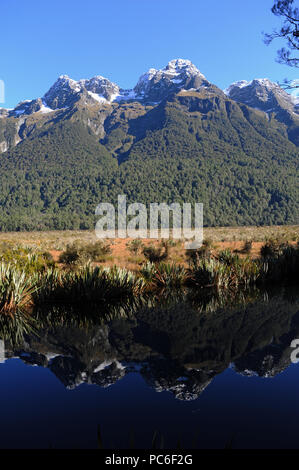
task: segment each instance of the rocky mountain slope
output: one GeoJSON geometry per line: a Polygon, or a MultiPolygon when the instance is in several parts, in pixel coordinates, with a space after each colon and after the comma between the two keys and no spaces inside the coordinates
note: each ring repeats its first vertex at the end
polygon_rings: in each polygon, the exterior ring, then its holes
{"type": "Polygon", "coordinates": [[[43,97],[21,103],[13,110],[2,109],[0,113],[0,185],[0,230],[12,230],[92,228],[95,222],[94,209],[100,201],[115,202],[118,194],[126,194],[129,202],[205,202],[205,225],[262,224],[299,223],[298,145],[299,125],[297,107],[283,90],[267,81],[241,85],[233,84],[225,93],[206,79],[204,75],[188,60],[177,59],[170,62],[161,70],[151,69],[139,79],[133,90],[126,90],[100,76],[87,80],[76,81],[62,75],[43,97]]]}
{"type": "Polygon", "coordinates": [[[299,131],[298,127],[299,119],[299,99],[289,94],[278,85],[267,79],[256,79],[249,82],[243,80],[232,84],[224,91],[231,99],[267,113],[269,120],[276,120],[285,125],[287,130],[289,139],[299,146],[299,131]]]}

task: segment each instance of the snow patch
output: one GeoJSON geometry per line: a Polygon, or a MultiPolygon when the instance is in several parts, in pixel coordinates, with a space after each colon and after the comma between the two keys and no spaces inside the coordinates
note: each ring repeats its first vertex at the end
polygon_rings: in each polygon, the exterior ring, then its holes
{"type": "Polygon", "coordinates": [[[111,360],[109,361],[103,361],[98,367],[94,369],[93,373],[96,373],[101,371],[108,367],[115,362],[117,369],[122,370],[126,368],[126,367],[121,364],[118,360],[111,360]]]}
{"type": "Polygon", "coordinates": [[[121,92],[117,94],[118,93],[112,94],[110,100],[112,101],[116,101],[129,100],[136,99],[136,93],[133,91],[135,90],[121,90],[121,92]]]}
{"type": "Polygon", "coordinates": [[[229,95],[230,92],[234,87],[243,88],[249,85],[252,82],[249,82],[245,80],[241,80],[239,81],[233,82],[230,86],[223,90],[226,95],[229,95]]]}
{"type": "Polygon", "coordinates": [[[46,357],[48,361],[50,361],[56,357],[61,356],[58,354],[49,352],[45,354],[45,358],[46,357]]]}
{"type": "Polygon", "coordinates": [[[225,94],[229,96],[231,90],[236,87],[241,89],[242,88],[247,87],[253,85],[261,85],[269,89],[272,89],[278,87],[277,83],[273,82],[272,82],[267,78],[257,78],[250,81],[242,80],[234,82],[228,87],[227,88],[223,90],[225,94]]]}
{"type": "Polygon", "coordinates": [[[42,101],[42,105],[39,111],[37,112],[43,113],[43,114],[55,111],[56,110],[54,110],[47,106],[46,102],[44,101],[42,101]]]}
{"type": "Polygon", "coordinates": [[[88,93],[92,98],[98,102],[103,103],[107,103],[107,102],[106,98],[102,96],[97,94],[90,91],[88,91],[88,93]]]}

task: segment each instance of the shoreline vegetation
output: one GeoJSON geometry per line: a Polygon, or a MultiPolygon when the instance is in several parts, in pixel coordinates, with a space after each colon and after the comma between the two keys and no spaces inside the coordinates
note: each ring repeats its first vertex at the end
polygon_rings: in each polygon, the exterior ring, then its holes
{"type": "Polygon", "coordinates": [[[291,237],[285,226],[285,237],[268,238],[260,245],[258,255],[252,253],[254,240],[245,239],[234,249],[223,249],[212,239],[206,238],[201,248],[196,250],[184,250],[184,240],[165,240],[146,243],[139,239],[127,241],[128,262],[134,260],[134,270],[114,265],[110,266],[106,264],[113,261],[113,240],[84,241],[76,240],[65,246],[55,261],[50,251],[44,250],[42,246],[32,246],[17,244],[10,240],[0,239],[0,314],[12,316],[21,310],[28,313],[47,305],[65,305],[83,307],[115,304],[146,295],[161,295],[168,290],[191,289],[195,294],[203,297],[212,293],[235,293],[254,288],[261,288],[273,285],[285,286],[297,284],[299,271],[299,241],[295,231],[291,237]]]}
{"type": "MultiPolygon", "coordinates": [[[[299,239],[299,225],[287,225],[253,226],[239,225],[241,226],[209,227],[204,227],[204,237],[215,242],[229,242],[244,241],[249,239],[255,242],[264,242],[268,239],[277,238],[282,239],[286,239],[290,241],[299,239]]],[[[84,243],[95,242],[97,239],[94,230],[55,230],[43,231],[39,230],[35,231],[12,231],[6,232],[2,230],[0,233],[0,244],[6,242],[12,242],[16,244],[31,246],[41,246],[49,250],[52,249],[60,250],[65,248],[67,244],[70,244],[79,239],[84,243]]]]}

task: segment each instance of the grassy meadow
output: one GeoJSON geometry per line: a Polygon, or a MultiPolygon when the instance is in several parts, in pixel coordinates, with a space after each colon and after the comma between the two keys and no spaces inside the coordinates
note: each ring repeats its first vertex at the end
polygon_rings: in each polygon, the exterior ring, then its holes
{"type": "Polygon", "coordinates": [[[210,228],[204,230],[204,242],[202,247],[196,250],[186,250],[184,240],[118,239],[98,240],[93,232],[83,231],[0,233],[0,314],[12,315],[21,309],[28,311],[48,304],[88,305],[109,304],[151,293],[160,293],[168,289],[192,288],[202,293],[207,290],[236,292],[242,290],[272,284],[284,285],[298,283],[299,275],[299,226],[264,227],[210,228]]]}
{"type": "MultiPolygon", "coordinates": [[[[252,248],[250,252],[250,257],[258,257],[260,252],[261,247],[267,240],[276,239],[294,244],[299,238],[299,225],[294,226],[265,226],[257,227],[253,226],[225,227],[220,227],[204,228],[204,239],[211,241],[213,244],[213,250],[218,251],[229,249],[233,251],[242,249],[244,242],[248,241],[252,242],[252,248]]],[[[29,247],[38,251],[48,251],[57,263],[60,255],[68,246],[75,244],[79,244],[83,245],[95,243],[98,241],[94,231],[83,230],[45,231],[23,232],[0,232],[0,253],[2,245],[29,247]]],[[[108,266],[116,265],[120,267],[136,270],[146,260],[142,255],[140,249],[137,254],[130,250],[130,239],[121,239],[107,239],[106,243],[110,246],[110,253],[101,258],[101,264],[108,266]]],[[[186,264],[186,258],[183,240],[175,240],[169,254],[169,260],[173,262],[186,264]]],[[[147,246],[152,244],[156,246],[160,244],[160,240],[145,239],[141,242],[147,246]]]]}

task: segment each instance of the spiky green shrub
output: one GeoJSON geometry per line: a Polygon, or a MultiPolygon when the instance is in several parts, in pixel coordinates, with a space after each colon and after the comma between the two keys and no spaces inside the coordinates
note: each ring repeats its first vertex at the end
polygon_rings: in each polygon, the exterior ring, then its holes
{"type": "Polygon", "coordinates": [[[189,271],[189,283],[202,287],[229,288],[237,288],[243,286],[247,287],[255,282],[260,277],[260,267],[259,262],[254,261],[249,258],[244,259],[234,256],[226,256],[227,253],[219,259],[202,260],[193,266],[189,271]]]}
{"type": "Polygon", "coordinates": [[[152,281],[154,273],[155,273],[156,269],[155,264],[150,262],[147,262],[147,263],[143,265],[140,271],[142,278],[148,283],[150,283],[152,281]]]}
{"type": "Polygon", "coordinates": [[[242,248],[241,247],[240,253],[245,254],[250,254],[252,250],[252,244],[254,243],[250,240],[245,240],[245,241],[242,248]]]}
{"type": "Polygon", "coordinates": [[[59,262],[68,266],[74,266],[83,265],[91,261],[100,261],[102,258],[111,253],[110,245],[103,242],[99,240],[98,242],[81,245],[75,242],[71,245],[67,245],[65,251],[61,254],[59,258],[59,262]]]}
{"type": "Polygon", "coordinates": [[[80,255],[77,247],[73,245],[67,245],[66,249],[60,254],[59,258],[59,262],[69,266],[77,264],[80,255]]]}
{"type": "Polygon", "coordinates": [[[99,240],[99,241],[96,242],[83,245],[80,250],[80,257],[83,262],[94,261],[98,261],[107,255],[111,254],[111,248],[109,244],[99,240]]]}
{"type": "Polygon", "coordinates": [[[143,254],[148,261],[152,263],[159,263],[166,260],[168,258],[169,254],[169,247],[167,242],[161,242],[163,243],[158,246],[150,245],[143,248],[143,254]]]}
{"type": "Polygon", "coordinates": [[[190,249],[186,250],[186,255],[187,259],[189,262],[189,264],[196,264],[199,260],[204,259],[210,259],[212,255],[212,251],[213,245],[212,241],[209,239],[205,239],[203,242],[201,247],[196,249],[190,249]]]}
{"type": "Polygon", "coordinates": [[[260,278],[261,272],[260,261],[256,260],[252,260],[248,257],[244,259],[237,258],[232,262],[228,265],[230,270],[230,275],[229,286],[236,288],[241,287],[248,287],[254,284],[260,278]]]}
{"type": "Polygon", "coordinates": [[[28,277],[24,271],[22,272],[17,269],[14,265],[8,264],[0,263],[0,313],[11,314],[15,313],[18,309],[27,308],[32,305],[32,298],[37,288],[35,283],[31,276],[28,277]]]}
{"type": "Polygon", "coordinates": [[[141,240],[139,239],[133,239],[128,242],[126,246],[127,246],[128,250],[132,253],[136,255],[140,253],[143,246],[143,244],[141,240]]]}
{"type": "Polygon", "coordinates": [[[277,257],[283,254],[283,251],[290,245],[284,241],[277,239],[268,239],[265,244],[261,247],[260,252],[261,257],[267,259],[265,258],[270,258],[277,257]]]}
{"type": "Polygon", "coordinates": [[[89,264],[75,271],[66,271],[50,270],[46,273],[39,275],[36,282],[40,287],[35,299],[36,303],[50,302],[83,303],[94,303],[106,301],[108,302],[117,299],[128,296],[137,295],[142,292],[144,285],[143,279],[138,277],[133,273],[129,271],[115,267],[111,268],[92,267],[89,264]]]}
{"type": "Polygon", "coordinates": [[[288,246],[278,255],[267,258],[263,260],[262,267],[262,271],[260,279],[263,282],[298,283],[299,277],[299,249],[296,247],[288,246]]]}
{"type": "Polygon", "coordinates": [[[55,264],[51,255],[49,252],[43,252],[38,250],[31,247],[22,246],[4,245],[2,244],[1,248],[0,257],[0,262],[4,263],[9,264],[17,269],[25,271],[28,274],[33,273],[37,271],[43,271],[51,267],[55,264]]]}
{"type": "Polygon", "coordinates": [[[9,341],[9,343],[15,347],[19,346],[20,344],[24,342],[24,335],[32,334],[36,332],[35,325],[35,321],[32,316],[31,312],[27,312],[25,308],[19,308],[14,311],[7,314],[0,314],[0,335],[1,339],[5,339],[9,341]]]}
{"type": "Polygon", "coordinates": [[[217,285],[216,276],[217,268],[221,266],[216,260],[212,259],[210,260],[202,259],[193,264],[192,268],[189,271],[189,283],[197,286],[204,287],[215,286],[217,285]]]}
{"type": "Polygon", "coordinates": [[[240,259],[238,255],[233,253],[232,252],[230,249],[226,249],[221,251],[220,251],[217,256],[217,258],[219,262],[230,266],[231,265],[238,263],[240,259]]]}
{"type": "Polygon", "coordinates": [[[103,271],[106,277],[107,283],[110,287],[110,290],[112,298],[115,296],[117,297],[120,295],[132,294],[136,295],[142,292],[145,284],[143,279],[132,272],[115,266],[111,268],[104,268],[103,271]]]}
{"type": "Polygon", "coordinates": [[[148,271],[150,274],[150,282],[156,287],[162,288],[175,287],[180,287],[185,283],[186,279],[186,271],[184,267],[180,265],[173,264],[167,263],[161,263],[157,265],[152,265],[152,269],[150,266],[148,271]]]}

